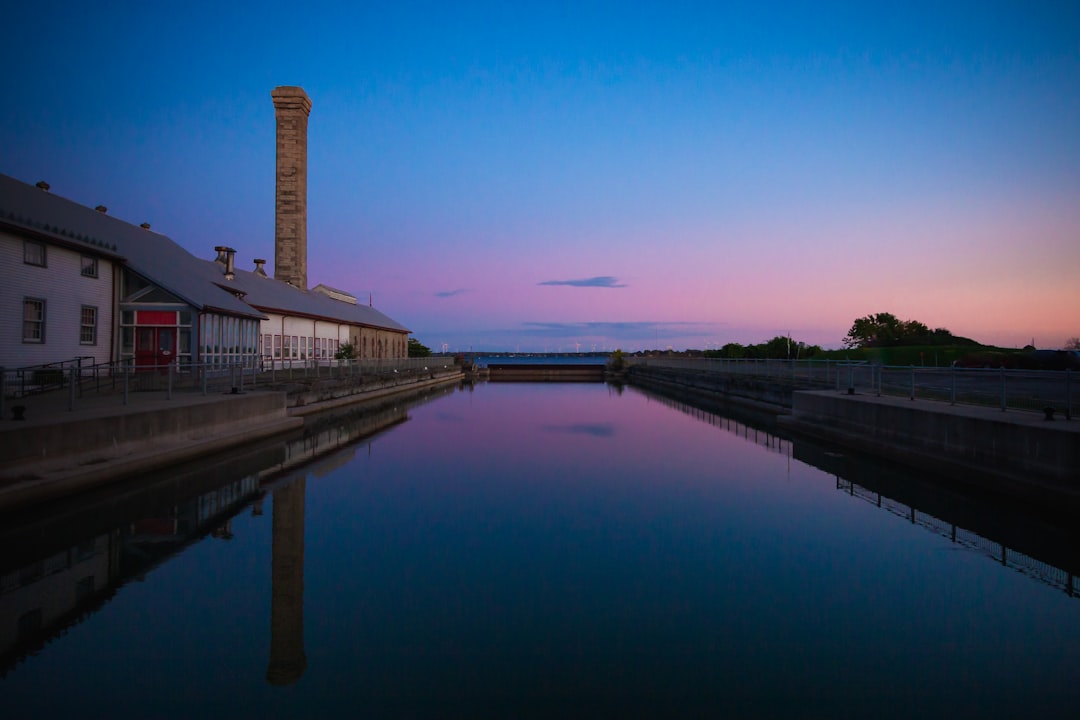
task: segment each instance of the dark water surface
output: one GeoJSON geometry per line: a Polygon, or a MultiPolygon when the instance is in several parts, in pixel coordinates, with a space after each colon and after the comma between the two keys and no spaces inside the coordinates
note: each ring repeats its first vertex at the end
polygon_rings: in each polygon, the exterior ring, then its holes
{"type": "Polygon", "coordinates": [[[746,717],[1076,717],[1080,707],[1080,598],[1075,597],[1076,532],[948,491],[882,464],[868,463],[638,391],[597,384],[495,384],[445,393],[422,404],[389,408],[360,432],[330,420],[315,434],[156,481],[154,491],[104,494],[27,519],[4,520],[0,597],[0,713],[5,717],[585,716],[746,717]],[[289,468],[318,450],[381,429],[385,430],[298,468],[289,468]]]}

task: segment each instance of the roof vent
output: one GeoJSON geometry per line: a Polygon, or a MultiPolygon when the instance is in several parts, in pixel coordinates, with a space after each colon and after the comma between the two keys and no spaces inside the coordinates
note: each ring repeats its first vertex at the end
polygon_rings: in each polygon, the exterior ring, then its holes
{"type": "Polygon", "coordinates": [[[150,230],[151,228],[151,224],[147,222],[143,222],[140,226],[142,228],[146,230],[150,230]]]}
{"type": "Polygon", "coordinates": [[[46,192],[50,191],[50,185],[46,181],[42,180],[37,183],[36,187],[46,192]]]}
{"type": "Polygon", "coordinates": [[[214,261],[224,265],[226,264],[228,247],[224,246],[215,246],[214,250],[217,252],[217,256],[214,261]]]}
{"type": "Polygon", "coordinates": [[[227,280],[235,280],[235,258],[236,250],[230,247],[224,247],[225,263],[225,276],[227,280]]]}
{"type": "Polygon", "coordinates": [[[94,209],[103,214],[107,214],[107,207],[103,205],[99,205],[95,207],[96,208],[94,209]]]}
{"type": "Polygon", "coordinates": [[[267,261],[264,259],[259,259],[254,259],[255,267],[254,273],[261,277],[268,277],[266,272],[264,266],[267,261]]]}

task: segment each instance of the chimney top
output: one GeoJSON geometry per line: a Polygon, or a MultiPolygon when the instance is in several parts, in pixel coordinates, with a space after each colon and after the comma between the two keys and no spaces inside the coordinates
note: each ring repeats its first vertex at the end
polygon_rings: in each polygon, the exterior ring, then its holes
{"type": "Polygon", "coordinates": [[[36,184],[36,187],[46,192],[50,191],[50,185],[46,181],[42,180],[36,184]]]}
{"type": "Polygon", "coordinates": [[[264,268],[264,266],[267,261],[264,259],[257,258],[254,259],[255,267],[254,273],[261,277],[268,277],[264,268]]]}
{"type": "Polygon", "coordinates": [[[95,207],[96,208],[94,209],[103,214],[107,214],[107,207],[103,205],[99,205],[95,207]]]}
{"type": "Polygon", "coordinates": [[[275,108],[286,110],[302,110],[305,115],[309,115],[311,108],[311,100],[302,87],[294,86],[277,86],[271,93],[275,108]]]}

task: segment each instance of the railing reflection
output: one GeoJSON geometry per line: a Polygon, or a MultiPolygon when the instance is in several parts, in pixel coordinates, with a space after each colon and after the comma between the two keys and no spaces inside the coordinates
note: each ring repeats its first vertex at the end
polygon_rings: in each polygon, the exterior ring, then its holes
{"type": "Polygon", "coordinates": [[[831,452],[811,442],[780,437],[766,430],[699,406],[652,391],[643,391],[649,398],[713,426],[719,427],[771,451],[780,453],[835,476],[837,488],[987,557],[1034,579],[1064,591],[1072,597],[1080,595],[1076,571],[1080,564],[1073,532],[1063,532],[1051,524],[1019,514],[1002,513],[998,506],[989,507],[970,497],[958,499],[937,486],[925,485],[906,476],[894,478],[878,466],[862,462],[845,454],[831,452]]]}
{"type": "Polygon", "coordinates": [[[693,405],[685,402],[652,392],[644,392],[650,399],[671,408],[679,411],[705,423],[722,429],[757,445],[790,458],[792,454],[793,445],[791,440],[778,436],[763,429],[693,405]]]}
{"type": "Polygon", "coordinates": [[[854,482],[836,476],[836,489],[867,502],[964,547],[974,550],[995,560],[1004,566],[1011,568],[1037,580],[1064,591],[1071,597],[1077,597],[1078,591],[1075,575],[1071,572],[1011,548],[999,541],[986,537],[975,531],[961,527],[948,520],[940,518],[895,499],[884,496],[881,492],[864,487],[854,482]]]}

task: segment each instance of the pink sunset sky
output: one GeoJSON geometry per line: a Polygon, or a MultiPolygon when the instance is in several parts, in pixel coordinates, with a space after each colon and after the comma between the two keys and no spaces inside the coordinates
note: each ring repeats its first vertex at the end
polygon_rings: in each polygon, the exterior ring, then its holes
{"type": "Polygon", "coordinates": [[[55,193],[137,224],[146,221],[199,256],[213,258],[216,244],[235,246],[241,268],[273,255],[274,118],[270,92],[276,85],[301,85],[314,102],[309,125],[309,280],[353,292],[414,331],[415,338],[437,350],[679,349],[765,341],[777,334],[836,348],[857,316],[885,311],[994,345],[1056,347],[1080,333],[1080,7],[1073,3],[908,3],[880,10],[862,3],[759,4],[681,3],[312,3],[298,19],[290,3],[246,7],[196,3],[182,14],[133,3],[101,7],[23,4],[0,28],[0,52],[9,75],[0,117],[0,171],[29,183],[47,179],[55,193]]]}

